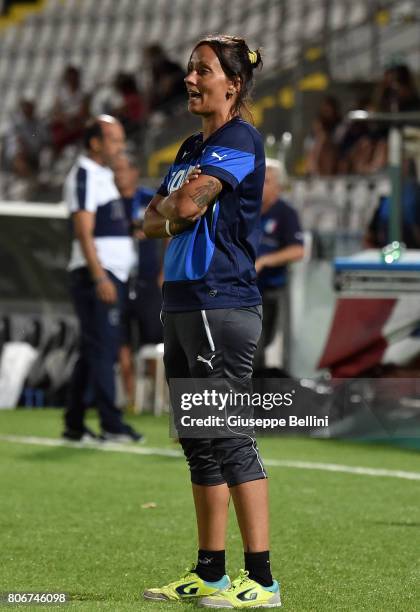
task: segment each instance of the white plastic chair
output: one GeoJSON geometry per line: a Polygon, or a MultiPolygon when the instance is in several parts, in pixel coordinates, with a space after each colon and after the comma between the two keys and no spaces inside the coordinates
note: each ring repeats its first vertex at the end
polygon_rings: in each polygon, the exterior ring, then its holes
{"type": "Polygon", "coordinates": [[[152,362],[155,364],[152,397],[153,395],[152,408],[153,414],[158,416],[164,411],[168,411],[168,393],[165,375],[163,359],[164,346],[162,342],[159,344],[149,344],[142,347],[139,351],[137,358],[137,382],[136,387],[135,410],[136,414],[142,412],[148,401],[148,394],[150,378],[146,377],[147,362],[152,362]]]}

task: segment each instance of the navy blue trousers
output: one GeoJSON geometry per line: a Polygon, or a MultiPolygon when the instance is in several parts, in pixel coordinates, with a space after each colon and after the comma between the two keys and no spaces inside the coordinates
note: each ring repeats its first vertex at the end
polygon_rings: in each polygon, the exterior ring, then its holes
{"type": "Polygon", "coordinates": [[[121,343],[121,311],[125,307],[127,286],[108,271],[107,273],[116,286],[118,297],[118,302],[109,306],[96,297],[95,287],[87,268],[80,268],[70,273],[70,289],[75,309],[80,325],[80,353],[74,369],[70,385],[69,396],[65,419],[67,428],[82,432],[84,425],[84,417],[87,406],[89,390],[93,391],[93,400],[98,410],[102,429],[111,432],[118,432],[122,430],[122,414],[115,404],[115,384],[114,369],[121,343]]]}

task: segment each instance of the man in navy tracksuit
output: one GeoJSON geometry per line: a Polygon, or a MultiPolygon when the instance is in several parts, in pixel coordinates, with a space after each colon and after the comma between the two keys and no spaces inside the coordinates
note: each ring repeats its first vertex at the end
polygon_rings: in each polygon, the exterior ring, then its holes
{"type": "Polygon", "coordinates": [[[256,262],[256,268],[258,275],[258,284],[263,300],[263,328],[254,359],[254,368],[257,370],[264,367],[264,350],[273,341],[279,322],[283,335],[283,367],[287,370],[289,327],[289,304],[287,286],[287,265],[302,258],[304,253],[302,231],[297,213],[280,195],[285,173],[283,166],[276,159],[266,159],[266,172],[263,192],[261,216],[261,226],[262,234],[256,262]]]}

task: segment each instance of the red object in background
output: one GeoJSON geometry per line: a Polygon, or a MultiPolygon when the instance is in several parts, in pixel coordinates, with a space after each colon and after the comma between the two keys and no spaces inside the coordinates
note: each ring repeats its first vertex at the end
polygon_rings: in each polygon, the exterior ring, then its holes
{"type": "Polygon", "coordinates": [[[394,298],[390,299],[374,298],[340,298],[337,302],[333,321],[325,348],[318,365],[319,368],[328,368],[333,377],[340,377],[344,378],[356,376],[381,362],[383,356],[388,346],[388,342],[383,333],[384,327],[391,315],[398,300],[394,298]]]}

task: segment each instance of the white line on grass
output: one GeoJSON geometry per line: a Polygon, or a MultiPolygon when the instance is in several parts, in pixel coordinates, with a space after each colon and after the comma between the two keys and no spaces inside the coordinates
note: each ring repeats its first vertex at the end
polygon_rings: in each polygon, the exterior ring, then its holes
{"type": "Polygon", "coordinates": [[[272,460],[268,459],[263,462],[269,466],[288,467],[302,469],[319,470],[344,473],[359,474],[368,476],[385,477],[389,477],[412,480],[420,480],[420,473],[416,472],[410,472],[399,470],[391,470],[376,468],[371,468],[356,466],[350,466],[339,464],[322,463],[314,462],[279,460],[272,460]]]}
{"type": "MultiPolygon", "coordinates": [[[[64,440],[30,436],[0,435],[0,441],[32,445],[38,445],[52,447],[62,447],[124,453],[131,454],[159,456],[178,458],[183,457],[183,453],[179,450],[171,449],[147,447],[132,444],[128,445],[118,444],[109,442],[103,443],[78,443],[68,442],[64,440]]],[[[378,477],[387,477],[411,480],[420,481],[420,472],[410,472],[399,470],[392,470],[335,464],[328,463],[287,460],[266,459],[264,462],[267,466],[327,471],[378,477]]]]}
{"type": "Polygon", "coordinates": [[[37,445],[55,447],[62,447],[84,449],[145,455],[155,455],[171,457],[180,457],[184,455],[180,450],[148,447],[132,444],[121,444],[110,442],[95,442],[91,443],[85,442],[81,443],[68,441],[59,439],[29,436],[0,435],[0,441],[11,442],[33,445],[37,445]]]}

